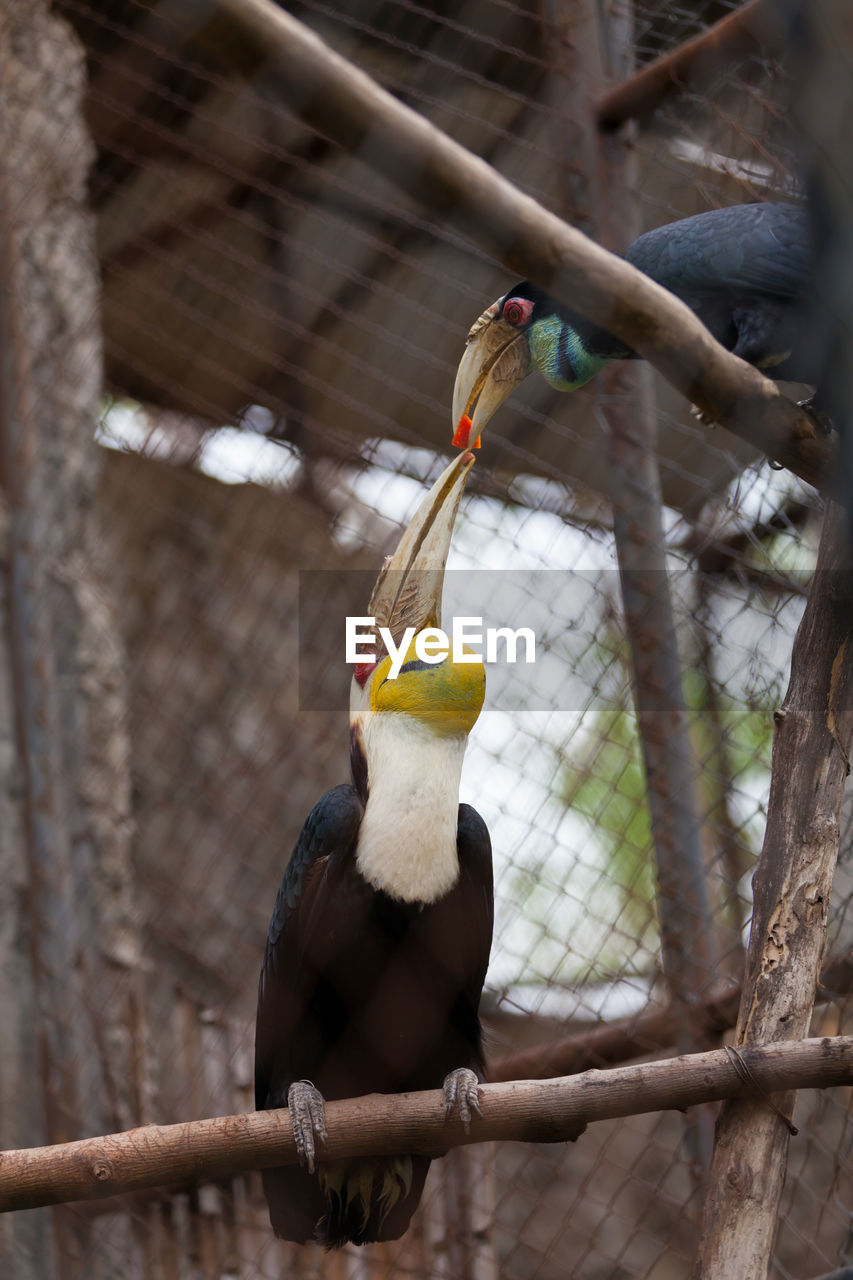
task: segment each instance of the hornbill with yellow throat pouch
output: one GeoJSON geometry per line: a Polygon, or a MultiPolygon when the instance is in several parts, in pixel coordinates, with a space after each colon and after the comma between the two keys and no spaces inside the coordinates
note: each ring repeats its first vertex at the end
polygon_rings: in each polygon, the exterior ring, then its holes
{"type": "MultiPolygon", "coordinates": [[[[473,808],[459,802],[459,782],[466,740],[484,702],[483,662],[422,662],[411,644],[395,680],[377,638],[376,661],[356,667],[351,689],[350,727],[352,783],[329,790],[311,811],[293,850],[275,903],[259,985],[255,1063],[256,1106],[260,1109],[288,1106],[302,1164],[265,1170],[262,1178],[275,1234],[300,1244],[315,1239],[328,1246],[396,1239],[404,1233],[421,1197],[431,1158],[417,1153],[326,1161],[323,1100],[443,1087],[448,1116],[455,1109],[466,1126],[478,1105],[478,1085],[485,1075],[478,1007],[489,957],[493,923],[492,863],[488,830],[473,808]]],[[[443,577],[455,517],[473,455],[463,453],[447,468],[428,494],[377,581],[368,609],[378,625],[388,627],[397,646],[406,627],[440,626],[443,577]]]]}
{"type": "MultiPolygon", "coordinates": [[[[625,260],[687,303],[722,346],[778,380],[818,384],[824,364],[814,324],[817,304],[811,293],[813,256],[808,211],[804,206],[769,202],[716,209],[664,225],[642,235],[628,249],[625,260]]],[[[453,401],[454,443],[466,449],[513,390],[530,372],[538,371],[555,389],[568,392],[584,385],[612,360],[639,358],[626,343],[526,280],[515,286],[482,314],[471,329],[457,375],[453,401]]],[[[826,414],[819,388],[809,405],[823,427],[826,414]]]]}

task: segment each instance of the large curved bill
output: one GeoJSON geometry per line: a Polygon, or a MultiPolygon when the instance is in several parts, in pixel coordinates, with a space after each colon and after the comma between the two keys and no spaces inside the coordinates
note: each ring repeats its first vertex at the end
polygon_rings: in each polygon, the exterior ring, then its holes
{"type": "Polygon", "coordinates": [[[473,453],[465,452],[453,460],[430,489],[407,527],[394,554],[387,559],[379,574],[370,599],[369,611],[378,624],[389,629],[396,639],[408,627],[440,626],[443,579],[457,513],[466,481],[475,461],[473,453]]]}
{"type": "MultiPolygon", "coordinates": [[[[386,559],[374,585],[367,611],[375,620],[375,662],[385,657],[385,648],[378,634],[378,627],[386,627],[398,645],[407,627],[413,627],[418,631],[426,627],[441,625],[441,607],[445,569],[456,518],[467,478],[475,462],[475,455],[466,451],[453,459],[425,496],[402,536],[394,554],[386,559]]],[[[357,670],[352,684],[351,703],[351,718],[356,718],[365,711],[369,699],[365,697],[366,672],[357,670]]]]}
{"type": "Polygon", "coordinates": [[[499,303],[495,302],[481,315],[470,331],[455,381],[452,410],[454,429],[453,445],[467,449],[498,409],[530,371],[530,353],[526,334],[498,317],[499,303]]]}

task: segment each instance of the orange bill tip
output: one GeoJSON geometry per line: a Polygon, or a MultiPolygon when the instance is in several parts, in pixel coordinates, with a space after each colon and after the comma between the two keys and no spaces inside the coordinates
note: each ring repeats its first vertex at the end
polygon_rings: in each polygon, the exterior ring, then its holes
{"type": "Polygon", "coordinates": [[[472,447],[474,449],[481,449],[481,437],[479,434],[476,438],[472,447]]]}
{"type": "MultiPolygon", "coordinates": [[[[469,446],[470,436],[472,425],[472,420],[467,414],[463,414],[460,419],[452,439],[452,446],[466,450],[469,446]]],[[[474,447],[479,447],[479,438],[474,447]]]]}

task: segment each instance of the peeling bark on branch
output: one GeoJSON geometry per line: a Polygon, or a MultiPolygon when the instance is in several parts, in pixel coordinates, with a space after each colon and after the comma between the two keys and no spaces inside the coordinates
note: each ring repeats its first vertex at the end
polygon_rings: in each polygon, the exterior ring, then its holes
{"type": "MultiPolygon", "coordinates": [[[[839,839],[840,809],[853,739],[853,599],[844,528],[837,507],[827,509],[813,587],[793,648],[790,685],[782,707],[776,714],[771,785],[765,841],[754,880],[754,912],[737,1033],[738,1045],[770,1044],[807,1034],[814,1004],[839,839]]],[[[785,1171],[789,1133],[783,1120],[758,1103],[741,1099],[725,1107],[719,1120],[698,1265],[693,1275],[699,1280],[764,1280],[785,1171]]],[[[779,1099],[786,1112],[794,1099],[779,1099]]]]}
{"type": "Polygon", "coordinates": [[[517,276],[530,278],[624,340],[651,363],[713,421],[728,428],[811,483],[833,494],[838,482],[835,442],[817,434],[810,419],[780,392],[775,384],[717,343],[686,304],[617,257],[606,252],[515,187],[485,163],[379,87],[372,79],[327,47],[311,30],[268,0],[217,0],[218,11],[232,28],[227,39],[241,43],[276,71],[275,96],[312,128],[349,151],[437,215],[460,225],[517,276]]]}
{"type": "MultiPolygon", "coordinates": [[[[441,1155],[454,1146],[501,1139],[534,1142],[560,1142],[576,1139],[590,1122],[665,1109],[683,1109],[711,1099],[739,1097],[758,1088],[764,1098],[773,1090],[853,1084],[853,1037],[834,1037],[771,1046],[742,1053],[752,1083],[748,1085],[725,1051],[716,1051],[564,1079],[483,1086],[482,1113],[466,1136],[460,1123],[445,1123],[443,1096],[439,1090],[407,1095],[375,1095],[327,1104],[328,1160],[360,1154],[391,1154],[403,1151],[441,1155]]],[[[0,1153],[0,1213],[65,1201],[116,1196],[159,1185],[169,1186],[231,1176],[247,1170],[297,1162],[297,1155],[286,1110],[258,1112],[166,1126],[151,1125],[126,1132],[50,1147],[0,1153]]]]}

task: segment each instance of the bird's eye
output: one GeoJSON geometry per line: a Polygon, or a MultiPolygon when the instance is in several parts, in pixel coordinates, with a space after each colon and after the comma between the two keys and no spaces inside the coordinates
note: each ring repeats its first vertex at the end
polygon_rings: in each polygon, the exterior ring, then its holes
{"type": "Polygon", "coordinates": [[[516,327],[526,324],[532,312],[533,304],[531,300],[520,298],[509,298],[504,304],[502,315],[507,322],[516,327]]]}

